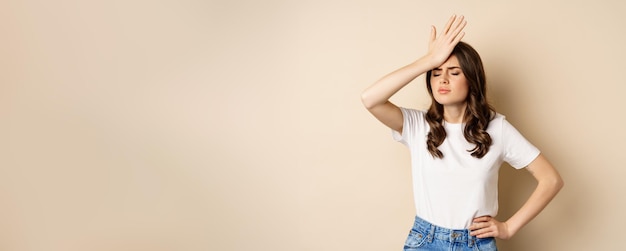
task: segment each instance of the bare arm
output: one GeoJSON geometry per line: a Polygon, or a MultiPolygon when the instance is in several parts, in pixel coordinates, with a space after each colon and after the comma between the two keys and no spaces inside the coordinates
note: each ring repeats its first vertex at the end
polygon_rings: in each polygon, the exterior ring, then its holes
{"type": "Polygon", "coordinates": [[[461,40],[464,35],[462,31],[466,24],[463,17],[452,16],[446,25],[441,36],[437,37],[435,27],[432,26],[428,53],[414,62],[399,69],[385,76],[366,89],[361,96],[362,101],[365,107],[380,121],[391,129],[401,132],[403,124],[403,116],[399,108],[389,101],[390,97],[420,75],[442,64],[450,55],[457,43],[461,40]]]}
{"type": "Polygon", "coordinates": [[[385,76],[364,91],[361,96],[362,101],[367,110],[384,124],[395,131],[402,132],[403,122],[403,116],[399,107],[389,101],[389,98],[417,77],[431,69],[431,64],[427,62],[427,58],[423,57],[416,61],[397,70],[385,76]]]}
{"type": "Polygon", "coordinates": [[[563,181],[557,170],[556,170],[541,153],[535,160],[530,163],[527,169],[534,177],[538,183],[534,191],[522,207],[510,218],[505,222],[499,222],[489,216],[479,217],[474,220],[474,224],[470,227],[471,233],[479,238],[492,237],[496,237],[502,239],[509,239],[523,227],[540,213],[556,195],[564,185],[563,181]]]}

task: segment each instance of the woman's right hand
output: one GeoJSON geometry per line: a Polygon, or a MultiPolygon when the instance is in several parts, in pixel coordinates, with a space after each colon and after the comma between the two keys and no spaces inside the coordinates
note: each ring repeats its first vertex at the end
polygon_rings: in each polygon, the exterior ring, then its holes
{"type": "Polygon", "coordinates": [[[464,19],[464,16],[459,16],[453,15],[449,20],[445,26],[442,34],[437,37],[437,32],[435,26],[431,26],[431,31],[429,44],[429,48],[427,56],[430,63],[434,68],[439,66],[447,60],[455,47],[458,44],[465,34],[463,30],[467,23],[464,19]]]}
{"type": "Polygon", "coordinates": [[[413,80],[420,75],[441,65],[447,60],[456,45],[461,40],[464,35],[462,31],[466,24],[463,17],[452,16],[446,25],[441,35],[437,37],[435,27],[432,27],[428,53],[414,62],[392,72],[386,75],[375,83],[362,92],[361,98],[364,105],[377,119],[390,128],[402,134],[403,124],[403,115],[401,109],[397,106],[389,101],[390,97],[413,80]]]}

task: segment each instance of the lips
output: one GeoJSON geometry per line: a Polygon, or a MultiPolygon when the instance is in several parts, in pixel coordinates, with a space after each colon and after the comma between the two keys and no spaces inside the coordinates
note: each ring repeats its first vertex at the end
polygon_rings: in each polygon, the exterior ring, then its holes
{"type": "Polygon", "coordinates": [[[438,91],[438,93],[442,94],[446,94],[450,92],[450,90],[448,89],[443,88],[439,88],[438,91]]]}

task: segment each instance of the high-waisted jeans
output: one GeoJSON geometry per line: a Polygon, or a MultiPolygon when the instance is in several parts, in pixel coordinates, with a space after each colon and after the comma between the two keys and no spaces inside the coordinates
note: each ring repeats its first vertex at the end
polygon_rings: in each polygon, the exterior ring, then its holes
{"type": "Polygon", "coordinates": [[[496,243],[494,238],[477,238],[470,235],[470,230],[466,229],[448,229],[434,225],[418,217],[416,217],[414,225],[410,232],[405,244],[404,249],[406,251],[417,251],[421,250],[426,251],[497,251],[496,243]]]}

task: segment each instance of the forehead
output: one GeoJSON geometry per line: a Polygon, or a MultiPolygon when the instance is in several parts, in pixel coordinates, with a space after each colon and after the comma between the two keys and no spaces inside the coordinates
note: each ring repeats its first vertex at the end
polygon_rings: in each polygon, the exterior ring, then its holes
{"type": "Polygon", "coordinates": [[[450,68],[460,67],[460,65],[456,56],[457,55],[451,55],[443,64],[436,68],[435,69],[435,70],[439,70],[443,69],[450,68]]]}

